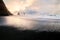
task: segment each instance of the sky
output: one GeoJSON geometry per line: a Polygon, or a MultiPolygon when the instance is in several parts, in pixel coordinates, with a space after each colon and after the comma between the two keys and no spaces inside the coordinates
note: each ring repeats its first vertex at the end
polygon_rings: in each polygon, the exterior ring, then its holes
{"type": "Polygon", "coordinates": [[[46,13],[53,14],[59,14],[60,12],[60,0],[4,0],[5,3],[9,11],[13,13],[13,15],[15,11],[23,11],[27,13],[28,15],[28,13],[31,14],[29,13],[38,14],[39,16],[40,13],[45,14],[45,13],[48,14],[46,13]]]}

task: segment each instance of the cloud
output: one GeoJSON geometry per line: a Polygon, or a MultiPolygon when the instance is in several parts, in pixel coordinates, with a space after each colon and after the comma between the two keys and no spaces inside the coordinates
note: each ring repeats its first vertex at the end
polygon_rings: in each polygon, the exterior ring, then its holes
{"type": "Polygon", "coordinates": [[[25,8],[31,6],[33,4],[34,0],[4,0],[5,3],[8,9],[13,12],[14,11],[25,10],[25,8]]]}
{"type": "Polygon", "coordinates": [[[20,6],[23,8],[20,10],[25,10],[27,6],[28,7],[31,6],[34,2],[34,0],[24,0],[20,2],[20,6]]]}
{"type": "Polygon", "coordinates": [[[37,10],[28,9],[24,11],[26,12],[24,13],[34,15],[39,12],[35,11],[37,10]]]}
{"type": "Polygon", "coordinates": [[[60,12],[59,8],[60,10],[60,1],[58,0],[4,0],[6,4],[8,9],[12,12],[16,11],[23,10],[25,11],[27,8],[27,12],[30,8],[33,12],[34,11],[41,13],[43,12],[44,14],[44,12],[51,13],[55,13],[57,10],[60,14],[59,10],[60,12]]]}

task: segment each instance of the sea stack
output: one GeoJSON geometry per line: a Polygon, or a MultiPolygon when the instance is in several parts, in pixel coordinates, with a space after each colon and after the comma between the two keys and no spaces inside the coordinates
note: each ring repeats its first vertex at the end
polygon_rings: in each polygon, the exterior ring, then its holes
{"type": "Polygon", "coordinates": [[[6,6],[3,1],[4,0],[0,0],[0,16],[7,16],[12,15],[8,10],[6,7],[6,6]]]}

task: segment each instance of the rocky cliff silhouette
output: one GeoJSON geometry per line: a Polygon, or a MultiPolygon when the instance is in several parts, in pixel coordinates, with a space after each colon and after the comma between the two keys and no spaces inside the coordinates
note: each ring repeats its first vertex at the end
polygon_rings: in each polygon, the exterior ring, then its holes
{"type": "Polygon", "coordinates": [[[8,10],[5,5],[3,1],[4,0],[0,0],[0,16],[7,16],[12,15],[8,10]]]}

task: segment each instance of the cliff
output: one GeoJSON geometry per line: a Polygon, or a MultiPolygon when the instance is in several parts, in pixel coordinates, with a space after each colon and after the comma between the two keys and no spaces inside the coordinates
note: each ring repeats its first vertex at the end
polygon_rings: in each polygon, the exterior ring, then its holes
{"type": "Polygon", "coordinates": [[[3,1],[4,0],[0,0],[0,16],[7,16],[12,15],[8,10],[5,5],[3,1]]]}

